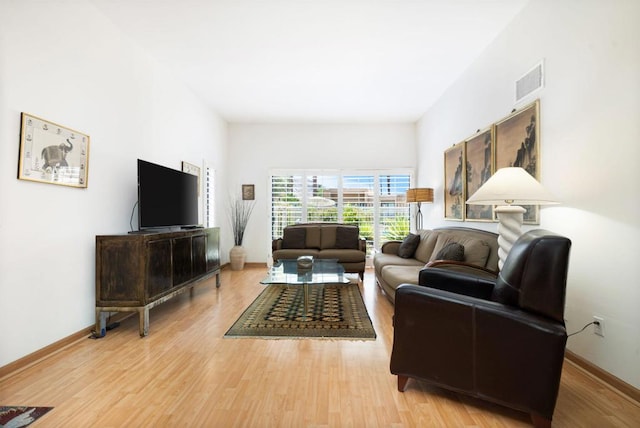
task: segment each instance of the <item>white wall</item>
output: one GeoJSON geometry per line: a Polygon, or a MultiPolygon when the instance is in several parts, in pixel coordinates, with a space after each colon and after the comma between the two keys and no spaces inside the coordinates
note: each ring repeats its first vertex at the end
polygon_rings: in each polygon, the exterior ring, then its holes
{"type": "MultiPolygon", "coordinates": [[[[243,245],[247,250],[248,262],[266,262],[271,246],[271,222],[267,198],[269,182],[269,170],[282,168],[291,169],[363,169],[416,168],[415,148],[416,144],[415,124],[262,124],[234,123],[229,125],[229,177],[230,189],[238,195],[241,184],[255,184],[256,196],[255,210],[249,223],[243,245]]],[[[233,245],[230,240],[226,245],[233,245]]]]}
{"type": "MultiPolygon", "coordinates": [[[[541,227],[566,235],[573,241],[567,294],[566,316],[568,332],[578,331],[597,314],[605,318],[605,338],[597,337],[590,329],[567,340],[569,349],[637,388],[640,388],[640,278],[640,270],[637,258],[640,253],[640,224],[639,219],[640,169],[636,166],[640,155],[640,49],[638,43],[640,39],[640,2],[633,0],[537,0],[531,2],[511,24],[427,113],[418,124],[419,156],[419,184],[436,187],[437,199],[425,222],[432,225],[452,224],[443,220],[442,191],[443,172],[442,153],[448,147],[463,140],[475,132],[507,115],[514,106],[514,82],[540,60],[545,59],[546,87],[536,95],[540,98],[541,182],[563,202],[562,206],[541,210],[541,227]]],[[[495,230],[495,224],[465,222],[464,225],[495,230]]]]}
{"type": "Polygon", "coordinates": [[[221,177],[225,177],[226,124],[125,37],[92,6],[82,2],[48,2],[25,0],[2,2],[0,8],[0,166],[0,302],[0,367],[94,324],[95,301],[95,234],[127,233],[132,208],[136,200],[136,159],[141,158],[179,169],[183,160],[199,165],[205,160],[210,161],[221,177]],[[27,112],[89,134],[91,138],[88,189],[82,189],[16,180],[21,112],[27,112]]]}

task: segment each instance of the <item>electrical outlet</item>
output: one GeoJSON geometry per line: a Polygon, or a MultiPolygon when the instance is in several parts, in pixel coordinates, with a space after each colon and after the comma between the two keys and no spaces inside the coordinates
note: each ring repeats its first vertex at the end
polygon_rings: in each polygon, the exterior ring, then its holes
{"type": "Polygon", "coordinates": [[[604,337],[604,319],[601,317],[597,316],[593,316],[594,326],[594,334],[604,337]]]}

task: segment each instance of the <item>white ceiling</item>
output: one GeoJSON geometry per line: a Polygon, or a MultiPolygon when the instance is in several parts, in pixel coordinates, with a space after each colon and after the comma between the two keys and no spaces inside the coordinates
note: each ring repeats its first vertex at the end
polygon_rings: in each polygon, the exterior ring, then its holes
{"type": "Polygon", "coordinates": [[[231,122],[265,121],[294,122],[414,121],[420,118],[431,105],[501,31],[529,0],[90,0],[98,9],[161,63],[165,64],[221,116],[231,122]]]}

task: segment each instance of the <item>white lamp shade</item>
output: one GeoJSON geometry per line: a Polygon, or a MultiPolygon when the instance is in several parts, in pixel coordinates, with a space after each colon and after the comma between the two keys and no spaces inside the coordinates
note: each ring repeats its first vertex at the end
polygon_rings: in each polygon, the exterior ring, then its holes
{"type": "Polygon", "coordinates": [[[508,167],[500,169],[485,182],[465,203],[472,205],[549,205],[559,203],[555,197],[549,192],[533,177],[522,168],[518,167],[508,167]]]}

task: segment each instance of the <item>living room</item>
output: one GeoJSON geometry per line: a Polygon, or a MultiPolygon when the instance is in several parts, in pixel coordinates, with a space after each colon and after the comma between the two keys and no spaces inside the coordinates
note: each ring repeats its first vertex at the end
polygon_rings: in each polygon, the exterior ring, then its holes
{"type": "MultiPolygon", "coordinates": [[[[569,333],[579,330],[597,315],[605,319],[605,337],[586,331],[571,338],[566,349],[636,389],[640,388],[640,315],[635,307],[640,298],[634,255],[640,254],[640,227],[636,218],[640,173],[632,164],[639,154],[640,52],[635,45],[640,33],[636,23],[640,7],[634,0],[530,1],[472,63],[468,65],[416,122],[335,122],[330,123],[226,121],[105,16],[92,1],[65,2],[10,1],[0,4],[0,128],[2,169],[0,219],[0,368],[89,327],[94,323],[95,235],[127,232],[136,198],[136,158],[142,158],[179,169],[181,161],[209,165],[216,173],[215,218],[222,231],[223,264],[233,243],[228,229],[225,202],[229,193],[245,183],[255,183],[256,208],[245,237],[249,263],[265,263],[270,244],[267,197],[268,173],[272,168],[355,169],[415,168],[415,184],[435,188],[435,203],[423,206],[424,222],[429,228],[452,225],[443,218],[443,151],[510,113],[514,104],[514,81],[544,59],[545,87],[535,95],[540,101],[541,182],[563,203],[541,211],[540,227],[562,234],[573,240],[565,316],[569,333]],[[90,134],[91,140],[88,187],[82,190],[16,180],[21,112],[27,112],[90,134]]],[[[461,225],[495,231],[496,223],[466,223],[461,225]]]]}

